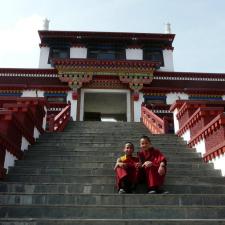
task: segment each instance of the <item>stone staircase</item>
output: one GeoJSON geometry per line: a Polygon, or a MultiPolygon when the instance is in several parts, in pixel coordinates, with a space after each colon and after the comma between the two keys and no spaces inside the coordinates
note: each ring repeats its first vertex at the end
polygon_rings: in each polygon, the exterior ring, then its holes
{"type": "MultiPolygon", "coordinates": [[[[41,137],[36,144],[32,146],[26,154],[24,160],[17,161],[15,167],[11,169],[5,181],[0,182],[0,225],[96,225],[197,225],[225,225],[225,181],[219,171],[214,170],[212,165],[204,163],[199,155],[187,147],[182,140],[171,134],[165,135],[150,135],[146,128],[140,123],[127,123],[123,122],[113,123],[89,122],[71,122],[63,133],[47,133],[41,137]],[[144,193],[117,195],[114,185],[114,174],[113,167],[117,157],[121,154],[121,150],[125,141],[131,141],[135,144],[137,152],[139,139],[142,134],[150,136],[154,146],[160,148],[168,158],[168,171],[165,188],[171,194],[163,195],[149,195],[144,193]]],[[[142,186],[139,191],[144,191],[142,186]]]]}

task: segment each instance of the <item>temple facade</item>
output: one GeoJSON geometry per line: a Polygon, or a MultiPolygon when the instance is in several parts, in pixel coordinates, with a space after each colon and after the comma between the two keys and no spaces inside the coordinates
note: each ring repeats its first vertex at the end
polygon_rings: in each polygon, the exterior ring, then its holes
{"type": "Polygon", "coordinates": [[[141,113],[141,105],[146,104],[157,110],[166,111],[171,104],[177,99],[216,100],[222,100],[225,96],[225,75],[221,74],[178,72],[174,72],[173,59],[173,42],[175,35],[170,33],[164,33],[160,34],[152,33],[122,33],[100,32],[59,31],[39,30],[40,42],[40,56],[38,69],[18,69],[0,68],[0,96],[46,97],[51,105],[48,110],[48,114],[58,112],[68,101],[71,105],[71,115],[74,120],[78,121],[91,120],[102,121],[106,120],[117,121],[140,121],[141,113]]]}
{"type": "Polygon", "coordinates": [[[65,31],[50,31],[46,25],[43,30],[38,31],[40,38],[40,51],[39,68],[32,69],[6,68],[0,68],[0,95],[2,104],[11,98],[20,97],[44,97],[47,101],[47,122],[65,109],[74,121],[112,121],[143,122],[152,133],[174,133],[183,138],[189,145],[201,153],[206,162],[213,162],[225,173],[224,161],[225,143],[225,118],[223,114],[225,106],[225,74],[219,73],[208,73],[180,72],[174,71],[173,58],[173,42],[176,34],[171,34],[168,28],[166,33],[129,33],[107,32],[65,31]],[[222,139],[222,144],[218,144],[222,139]]]}

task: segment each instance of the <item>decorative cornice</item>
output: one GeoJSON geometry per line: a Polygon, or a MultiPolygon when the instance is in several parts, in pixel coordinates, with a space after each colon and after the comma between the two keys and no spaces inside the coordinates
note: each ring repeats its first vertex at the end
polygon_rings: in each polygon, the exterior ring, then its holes
{"type": "Polygon", "coordinates": [[[0,76],[6,77],[58,77],[57,70],[53,69],[29,69],[11,68],[0,68],[0,76]]]}
{"type": "Polygon", "coordinates": [[[102,75],[106,74],[113,75],[122,75],[126,73],[131,74],[137,75],[142,74],[152,74],[154,69],[155,68],[159,66],[160,66],[160,62],[156,62],[139,60],[106,60],[84,59],[55,59],[54,58],[53,63],[55,65],[56,69],[60,70],[64,69],[65,70],[76,69],[77,73],[82,72],[91,72],[97,75],[102,75]]]}
{"type": "Polygon", "coordinates": [[[216,158],[219,157],[225,153],[225,141],[223,141],[216,146],[212,148],[204,154],[203,158],[205,162],[211,161],[211,160],[216,158]]]}
{"type": "Polygon", "coordinates": [[[178,131],[176,134],[179,136],[181,136],[188,130],[196,124],[200,119],[204,117],[209,116],[215,115],[216,116],[221,113],[223,112],[223,107],[199,107],[194,113],[178,131]]]}
{"type": "Polygon", "coordinates": [[[38,32],[41,40],[48,38],[64,38],[73,40],[90,39],[115,39],[119,41],[122,40],[130,40],[135,41],[139,40],[144,41],[162,41],[173,42],[175,35],[175,34],[154,33],[138,33],[118,32],[101,32],[81,31],[50,31],[40,30],[38,32]]]}
{"type": "Polygon", "coordinates": [[[225,74],[221,73],[208,73],[190,72],[186,72],[162,71],[155,71],[154,74],[154,79],[159,80],[184,80],[203,81],[225,81],[225,74]]]}
{"type": "Polygon", "coordinates": [[[60,79],[64,82],[68,82],[71,88],[76,89],[81,87],[83,82],[88,82],[91,80],[93,75],[101,75],[118,76],[120,81],[123,83],[128,83],[131,89],[137,92],[143,88],[143,84],[150,84],[153,78],[153,72],[156,66],[160,64],[157,62],[144,61],[132,60],[101,60],[79,59],[54,59],[53,63],[58,71],[60,79]]]}
{"type": "Polygon", "coordinates": [[[225,118],[224,114],[219,114],[200,131],[188,142],[189,147],[193,147],[194,146],[201,140],[207,137],[218,129],[219,129],[220,126],[225,126],[225,118]]]}

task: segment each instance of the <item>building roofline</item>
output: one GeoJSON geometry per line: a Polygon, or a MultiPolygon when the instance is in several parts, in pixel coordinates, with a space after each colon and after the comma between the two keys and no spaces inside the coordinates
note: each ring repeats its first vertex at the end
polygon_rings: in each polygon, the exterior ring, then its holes
{"type": "Polygon", "coordinates": [[[198,77],[215,78],[225,78],[225,73],[215,73],[199,72],[187,72],[171,71],[160,71],[156,70],[155,72],[154,70],[154,74],[155,76],[170,77],[198,77]]]}
{"type": "Polygon", "coordinates": [[[33,68],[0,68],[0,74],[10,73],[19,74],[57,74],[57,70],[53,68],[54,69],[49,69],[33,68]]]}
{"type": "Polygon", "coordinates": [[[141,33],[121,32],[107,32],[87,31],[60,31],[54,30],[56,31],[50,30],[52,31],[46,30],[40,30],[38,31],[41,41],[45,38],[63,38],[76,40],[87,39],[98,39],[119,40],[124,40],[143,41],[147,41],[151,40],[160,41],[167,41],[171,43],[173,42],[175,35],[175,34],[154,33],[141,33]]]}

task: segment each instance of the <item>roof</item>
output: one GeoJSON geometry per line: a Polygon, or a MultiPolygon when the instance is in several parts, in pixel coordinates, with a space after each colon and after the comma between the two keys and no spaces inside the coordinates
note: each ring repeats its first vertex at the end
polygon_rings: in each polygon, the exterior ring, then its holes
{"type": "Polygon", "coordinates": [[[72,44],[85,44],[91,41],[97,42],[99,41],[104,42],[119,42],[121,45],[121,42],[125,43],[129,45],[135,45],[152,42],[157,42],[162,44],[162,43],[167,46],[171,46],[175,36],[175,34],[152,33],[140,33],[118,32],[106,32],[84,31],[51,31],[41,30],[39,31],[38,31],[41,41],[42,44],[49,44],[53,41],[58,40],[72,44]]]}

